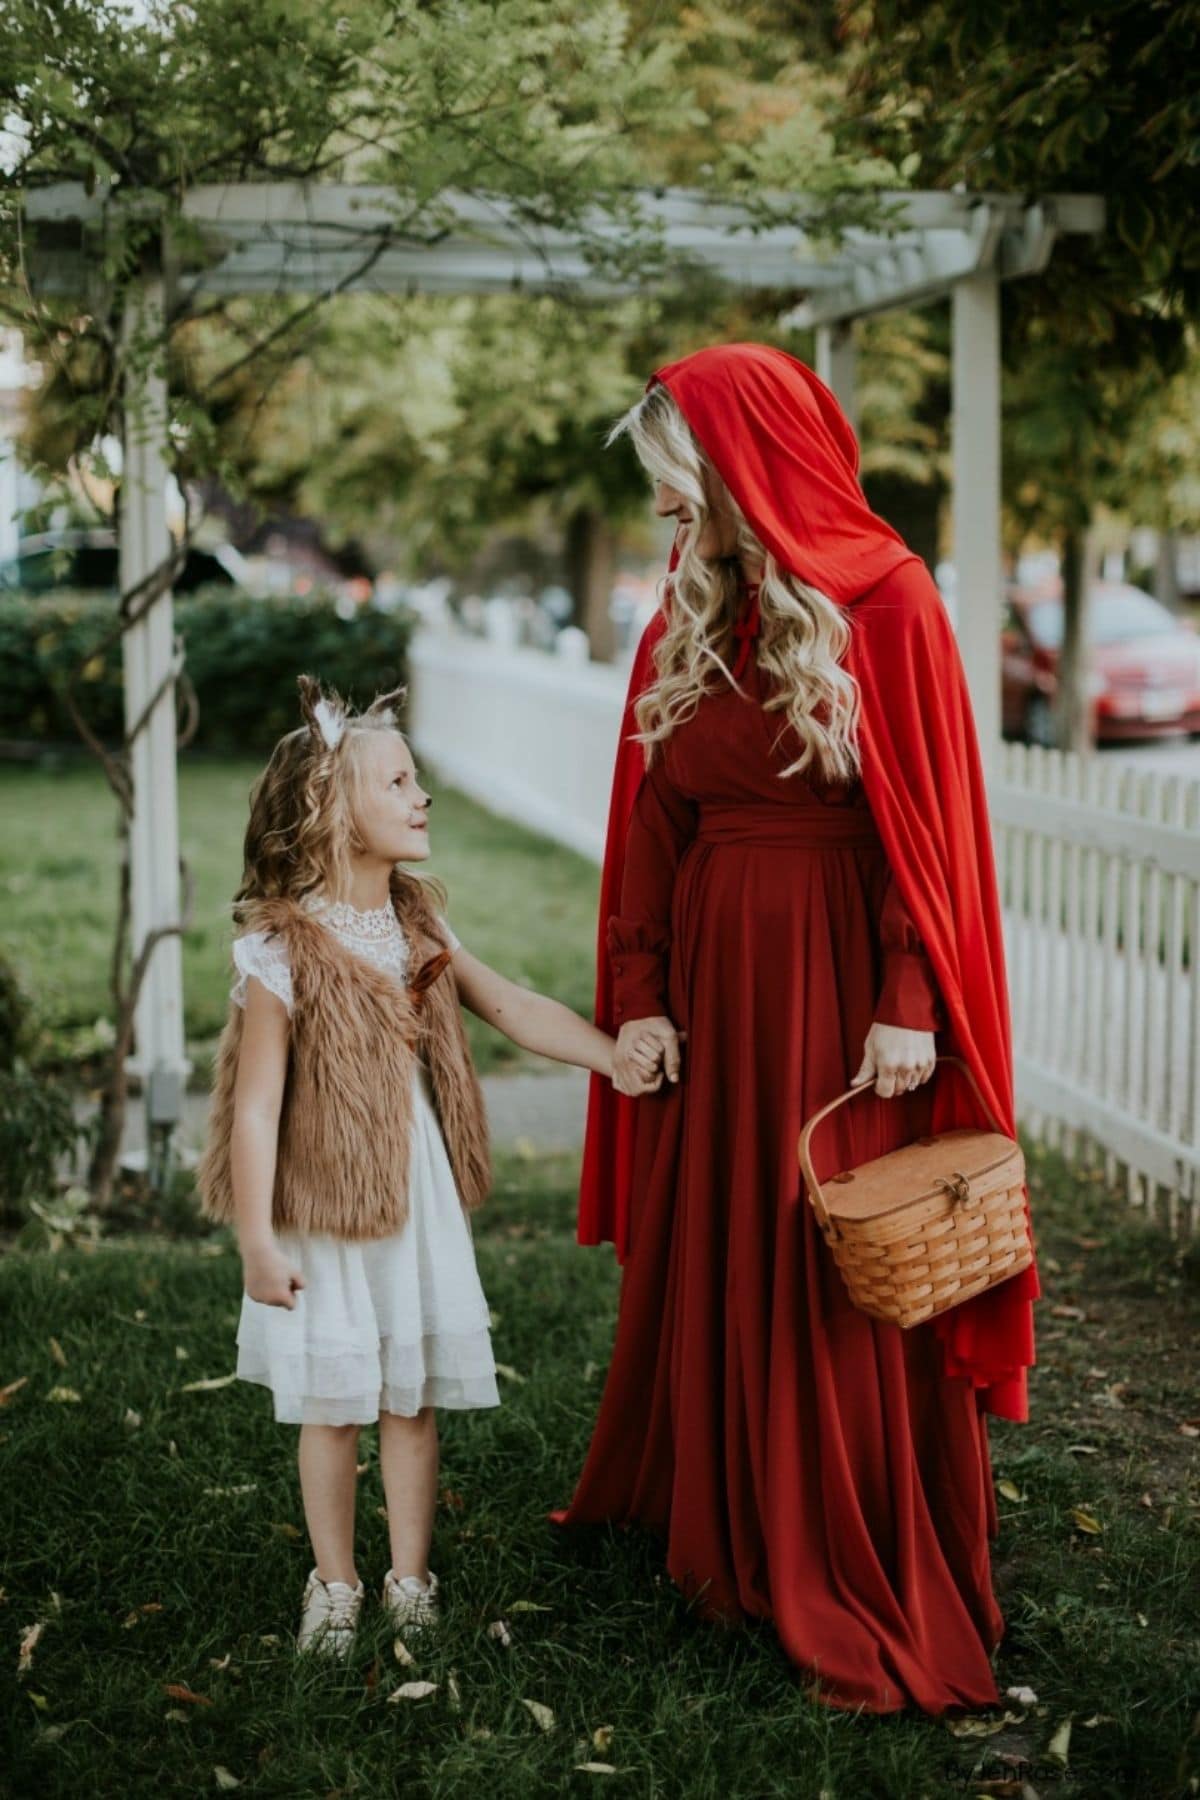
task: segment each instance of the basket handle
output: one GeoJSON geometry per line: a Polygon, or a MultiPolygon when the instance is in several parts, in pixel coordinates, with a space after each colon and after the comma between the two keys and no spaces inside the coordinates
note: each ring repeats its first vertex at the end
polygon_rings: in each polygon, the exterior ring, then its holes
{"type": "MultiPolygon", "coordinates": [[[[821,1187],[814,1174],[809,1154],[809,1141],[814,1128],[823,1118],[856,1094],[873,1087],[876,1077],[871,1075],[825,1105],[808,1120],[801,1131],[799,1142],[799,1159],[808,1191],[822,1229],[826,1231],[831,1223],[821,1187]]],[[[1004,1136],[1008,1135],[995,1117],[983,1096],[972,1070],[963,1058],[948,1054],[939,1054],[934,1061],[956,1063],[966,1075],[991,1125],[1004,1136]]]]}

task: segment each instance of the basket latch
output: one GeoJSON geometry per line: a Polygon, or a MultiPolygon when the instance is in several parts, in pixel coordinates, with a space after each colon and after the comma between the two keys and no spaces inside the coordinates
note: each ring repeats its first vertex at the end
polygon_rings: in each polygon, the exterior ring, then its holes
{"type": "Polygon", "coordinates": [[[953,1195],[956,1204],[966,1207],[981,1205],[981,1195],[972,1195],[969,1178],[962,1171],[951,1171],[951,1178],[943,1177],[937,1178],[935,1185],[941,1189],[953,1195]]]}

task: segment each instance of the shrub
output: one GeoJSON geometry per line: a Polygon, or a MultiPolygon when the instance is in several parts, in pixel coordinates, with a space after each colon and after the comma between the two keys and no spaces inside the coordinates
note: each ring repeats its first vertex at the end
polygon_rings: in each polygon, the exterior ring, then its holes
{"type": "MultiPolygon", "coordinates": [[[[201,710],[195,746],[220,752],[263,752],[298,721],[296,675],[304,669],[361,704],[380,689],[405,682],[412,615],[363,607],[343,618],[332,596],[323,594],[299,599],[258,599],[224,587],[211,587],[176,600],[175,619],[201,710]]],[[[77,733],[58,694],[72,670],[83,667],[75,692],[90,726],[106,744],[117,745],[122,733],[121,649],[117,642],[102,652],[97,648],[114,621],[114,601],[87,596],[59,595],[42,600],[0,598],[0,739],[46,742],[74,741],[77,733]]]]}

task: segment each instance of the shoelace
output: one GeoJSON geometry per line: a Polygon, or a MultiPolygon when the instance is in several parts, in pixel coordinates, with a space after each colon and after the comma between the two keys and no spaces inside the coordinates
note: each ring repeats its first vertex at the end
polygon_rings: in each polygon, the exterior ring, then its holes
{"type": "Polygon", "coordinates": [[[426,1588],[414,1591],[405,1587],[399,1582],[392,1582],[392,1592],[403,1596],[408,1610],[421,1620],[431,1620],[437,1613],[436,1589],[432,1583],[426,1588]]]}
{"type": "Polygon", "coordinates": [[[329,1594],[329,1606],[327,1616],[327,1622],[330,1627],[336,1629],[343,1629],[353,1625],[356,1617],[358,1596],[352,1592],[348,1594],[329,1594]]]}

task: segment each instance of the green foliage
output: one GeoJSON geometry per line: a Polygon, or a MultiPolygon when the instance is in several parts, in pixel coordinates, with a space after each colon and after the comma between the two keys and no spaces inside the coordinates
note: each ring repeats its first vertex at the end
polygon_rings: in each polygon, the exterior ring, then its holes
{"type": "MultiPolygon", "coordinates": [[[[361,701],[404,680],[411,620],[408,614],[363,607],[344,619],[329,595],[283,600],[254,598],[213,587],[177,600],[174,614],[200,707],[196,746],[213,750],[266,750],[297,721],[296,674],[303,669],[361,701]]],[[[106,742],[118,744],[122,733],[121,649],[115,642],[101,653],[98,648],[113,627],[112,602],[64,597],[32,603],[18,599],[0,599],[0,738],[63,741],[75,738],[74,727],[60,697],[67,678],[82,667],[75,694],[90,727],[106,742]]]]}
{"type": "Polygon", "coordinates": [[[963,0],[845,0],[843,11],[849,91],[838,142],[869,147],[901,164],[915,187],[965,183],[971,191],[1099,193],[1107,203],[1108,229],[1101,238],[1062,241],[1044,278],[1012,284],[1010,309],[1018,343],[1026,316],[1050,316],[1056,341],[1086,345],[1109,362],[1137,363],[1150,352],[1166,371],[1181,366],[1184,321],[1200,311],[1200,217],[1193,201],[1200,158],[1200,115],[1193,74],[1200,47],[1200,0],[1157,6],[1122,0],[1098,8],[1092,0],[1068,0],[1051,8],[985,5],[963,0]]]}
{"type": "Polygon", "coordinates": [[[48,1198],[54,1187],[58,1159],[71,1151],[80,1135],[68,1089],[33,1072],[24,1059],[32,1037],[32,1007],[9,961],[0,954],[0,1217],[20,1218],[29,1201],[48,1198]]]}

